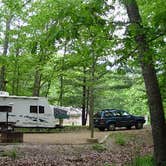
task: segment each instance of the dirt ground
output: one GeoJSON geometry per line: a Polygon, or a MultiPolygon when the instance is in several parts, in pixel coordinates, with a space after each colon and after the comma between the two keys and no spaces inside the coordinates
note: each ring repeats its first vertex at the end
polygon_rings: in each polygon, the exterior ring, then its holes
{"type": "Polygon", "coordinates": [[[128,130],[118,130],[114,132],[106,131],[103,132],[95,131],[94,136],[100,141],[109,136],[105,140],[103,144],[90,144],[87,142],[87,138],[90,138],[90,131],[85,131],[65,133],[53,133],[45,134],[47,133],[33,134],[24,134],[24,143],[18,144],[0,144],[0,166],[109,166],[113,165],[118,166],[124,166],[134,158],[139,155],[143,156],[148,154],[152,154],[153,148],[152,138],[150,129],[145,128],[141,130],[134,130],[136,129],[128,130]],[[119,139],[119,142],[115,141],[119,139]]]}
{"type": "MultiPolygon", "coordinates": [[[[31,134],[25,133],[24,136],[24,143],[37,144],[57,144],[70,145],[84,144],[88,143],[87,140],[89,137],[90,139],[90,131],[88,130],[83,130],[83,131],[60,133],[41,133],[35,134],[37,133],[29,133],[31,134]]],[[[99,142],[101,142],[109,135],[114,132],[108,131],[106,131],[102,132],[97,130],[98,131],[94,131],[94,138],[97,138],[99,142]]],[[[115,132],[117,133],[136,133],[143,133],[147,131],[145,130],[150,130],[145,127],[141,130],[137,130],[133,129],[131,130],[121,129],[117,129],[115,132]]]]}
{"type": "MultiPolygon", "coordinates": [[[[62,145],[69,144],[83,144],[87,143],[87,139],[90,138],[90,131],[80,131],[82,132],[78,132],[62,133],[50,133],[32,134],[24,134],[24,143],[44,144],[64,144],[62,145]]],[[[111,132],[104,131],[106,132],[102,132],[96,131],[94,133],[94,138],[96,138],[100,141],[101,141],[111,132]]]]}

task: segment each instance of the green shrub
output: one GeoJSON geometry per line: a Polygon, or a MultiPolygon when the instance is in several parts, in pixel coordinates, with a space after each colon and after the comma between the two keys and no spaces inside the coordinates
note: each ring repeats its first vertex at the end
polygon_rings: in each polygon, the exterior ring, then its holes
{"type": "Polygon", "coordinates": [[[98,144],[93,144],[92,146],[93,150],[96,150],[98,152],[102,152],[106,150],[106,147],[102,144],[100,144],[96,143],[98,144]]]}
{"type": "Polygon", "coordinates": [[[124,138],[120,137],[115,140],[116,144],[118,144],[122,146],[125,146],[126,144],[126,140],[124,138]]]}
{"type": "Polygon", "coordinates": [[[115,135],[114,134],[115,142],[115,143],[119,145],[124,146],[127,144],[127,139],[125,135],[124,134],[119,133],[115,135]]]}

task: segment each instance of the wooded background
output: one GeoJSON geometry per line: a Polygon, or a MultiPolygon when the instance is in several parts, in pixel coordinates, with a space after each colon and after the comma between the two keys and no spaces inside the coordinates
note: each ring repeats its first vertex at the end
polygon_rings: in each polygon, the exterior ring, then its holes
{"type": "MultiPolygon", "coordinates": [[[[110,108],[125,109],[132,113],[144,115],[148,114],[147,105],[147,99],[138,58],[137,45],[134,40],[134,36],[137,31],[134,24],[130,24],[127,15],[125,7],[123,3],[111,1],[95,0],[88,1],[76,0],[42,0],[42,2],[31,0],[2,0],[0,4],[0,54],[1,52],[0,61],[0,90],[7,91],[12,95],[39,96],[47,96],[51,104],[69,106],[79,107],[87,111],[90,105],[89,100],[92,87],[94,98],[94,111],[106,108],[110,108]]],[[[151,0],[142,1],[138,0],[144,31],[147,35],[147,41],[150,48],[149,53],[152,54],[154,59],[163,99],[163,103],[165,104],[166,77],[165,76],[166,71],[165,42],[165,2],[162,0],[155,1],[151,0]]]]}

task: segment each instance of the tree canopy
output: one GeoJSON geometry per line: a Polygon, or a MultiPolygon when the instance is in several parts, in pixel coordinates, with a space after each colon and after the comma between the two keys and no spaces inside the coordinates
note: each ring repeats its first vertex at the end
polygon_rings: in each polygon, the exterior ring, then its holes
{"type": "Polygon", "coordinates": [[[166,5],[165,0],[116,0],[107,0],[44,0],[40,1],[36,0],[1,0],[0,6],[0,91],[7,91],[13,95],[40,96],[48,97],[50,103],[57,105],[78,107],[82,108],[83,119],[86,119],[87,113],[106,108],[110,108],[125,109],[132,113],[145,115],[149,114],[148,107],[148,102],[152,121],[156,110],[156,116],[161,115],[162,111],[166,104],[165,86],[166,82],[165,76],[166,70],[166,60],[165,55],[166,51],[166,5]],[[155,99],[155,93],[159,100],[161,91],[161,99],[160,103],[161,109],[157,110],[157,103],[155,99]],[[152,86],[157,90],[153,91],[152,86]]]}

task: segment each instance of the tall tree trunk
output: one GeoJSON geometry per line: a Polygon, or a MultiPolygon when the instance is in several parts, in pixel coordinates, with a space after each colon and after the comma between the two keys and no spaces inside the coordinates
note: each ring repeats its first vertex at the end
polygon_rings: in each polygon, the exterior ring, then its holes
{"type": "Polygon", "coordinates": [[[84,75],[83,79],[82,94],[82,126],[85,126],[86,124],[86,98],[87,94],[85,93],[87,92],[86,88],[87,90],[86,85],[86,70],[84,66],[83,68],[84,75]]]}
{"type": "Polygon", "coordinates": [[[17,73],[16,84],[15,95],[19,95],[19,92],[20,88],[19,87],[20,79],[19,75],[20,77],[20,70],[18,62],[17,63],[17,73]]]}
{"type": "Polygon", "coordinates": [[[64,68],[65,62],[64,64],[64,59],[66,55],[67,47],[67,41],[65,41],[64,46],[64,51],[63,58],[61,60],[61,67],[60,82],[60,87],[59,102],[60,106],[63,106],[63,102],[64,90],[64,73],[63,75],[64,68]]]}
{"type": "Polygon", "coordinates": [[[160,91],[157,78],[156,73],[153,62],[152,54],[150,53],[150,49],[147,42],[146,41],[146,35],[144,32],[144,27],[142,26],[141,17],[139,13],[138,5],[137,4],[135,0],[127,0],[125,5],[126,5],[128,15],[131,23],[136,26],[137,30],[136,29],[135,40],[138,46],[139,56],[143,76],[147,93],[150,112],[151,119],[152,131],[154,146],[154,157],[156,165],[157,166],[165,166],[166,164],[166,129],[164,113],[160,91]]]}
{"type": "Polygon", "coordinates": [[[6,79],[5,72],[6,68],[4,64],[1,68],[0,77],[0,91],[6,91],[6,82],[7,84],[6,79]]]}
{"type": "Polygon", "coordinates": [[[39,69],[36,69],[35,76],[34,84],[33,91],[33,96],[40,96],[40,90],[41,78],[41,74],[39,69]]]}
{"type": "Polygon", "coordinates": [[[64,83],[64,79],[62,75],[60,77],[60,88],[59,101],[59,105],[62,106],[63,106],[63,99],[64,89],[64,85],[63,87],[64,83]]]}
{"type": "MultiPolygon", "coordinates": [[[[40,64],[42,60],[42,55],[40,55],[39,61],[37,65],[39,65],[39,66],[37,66],[35,70],[34,83],[33,87],[32,96],[40,96],[41,78],[42,74],[41,76],[40,68],[40,64]]],[[[38,44],[35,40],[32,44],[31,54],[34,54],[34,56],[37,52],[37,48],[39,44],[38,44]]]]}
{"type": "MultiPolygon", "coordinates": [[[[87,87],[86,94],[87,94],[86,99],[86,121],[87,121],[89,114],[89,87],[87,87]]],[[[90,126],[90,121],[88,121],[88,122],[90,126]]]]}
{"type": "MultiPolygon", "coordinates": [[[[3,56],[6,56],[7,54],[8,49],[9,45],[9,37],[10,25],[12,17],[10,16],[6,21],[6,22],[5,37],[3,47],[3,56]]],[[[6,67],[4,63],[1,68],[0,77],[0,91],[6,91],[6,82],[7,84],[6,77],[6,67]]]]}
{"type": "Polygon", "coordinates": [[[16,51],[16,56],[14,62],[13,78],[12,83],[12,94],[15,95],[13,94],[18,95],[19,87],[19,73],[20,75],[19,70],[19,48],[17,48],[16,51]]]}
{"type": "Polygon", "coordinates": [[[91,137],[92,138],[94,138],[94,125],[93,121],[94,107],[94,88],[95,87],[91,86],[89,91],[90,95],[89,93],[90,97],[89,100],[90,98],[89,105],[89,109],[90,123],[91,137]]]}
{"type": "Polygon", "coordinates": [[[56,71],[56,66],[55,64],[52,71],[50,75],[49,73],[49,77],[47,89],[45,95],[45,97],[47,97],[49,93],[50,88],[52,83],[52,78],[54,77],[55,69],[56,71]]]}
{"type": "Polygon", "coordinates": [[[91,73],[91,77],[89,91],[89,110],[90,126],[91,134],[91,138],[94,138],[94,124],[93,120],[94,108],[94,83],[95,77],[94,79],[95,75],[94,76],[95,72],[95,56],[96,55],[92,54],[92,60],[91,73]]]}

